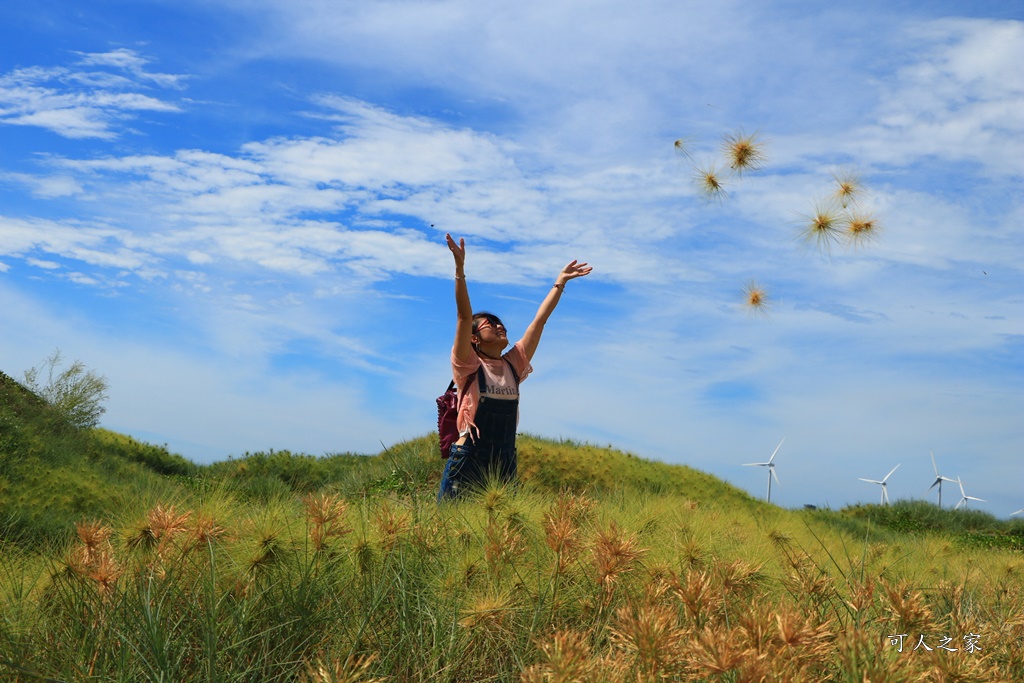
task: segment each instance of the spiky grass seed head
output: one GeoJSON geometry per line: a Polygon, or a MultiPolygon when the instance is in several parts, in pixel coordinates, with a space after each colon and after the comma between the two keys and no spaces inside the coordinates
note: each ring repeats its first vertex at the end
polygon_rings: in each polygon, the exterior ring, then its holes
{"type": "Polygon", "coordinates": [[[495,635],[506,631],[508,623],[515,606],[512,596],[506,592],[495,592],[491,591],[478,596],[470,601],[464,609],[458,622],[461,627],[470,630],[482,631],[495,635]]]}
{"type": "Polygon", "coordinates": [[[593,542],[592,552],[597,573],[598,584],[609,591],[619,576],[634,569],[637,562],[648,551],[641,547],[636,537],[624,531],[613,521],[608,528],[598,532],[593,542]]]}
{"type": "Polygon", "coordinates": [[[684,137],[676,139],[673,144],[675,151],[688,159],[693,160],[690,150],[690,143],[689,139],[684,137]]]}
{"type": "Polygon", "coordinates": [[[745,284],[743,289],[744,305],[750,313],[766,317],[768,316],[771,300],[766,290],[754,280],[751,280],[745,284]]]}
{"type": "Polygon", "coordinates": [[[865,191],[862,183],[859,177],[851,171],[840,171],[832,174],[834,180],[836,185],[833,195],[834,199],[839,202],[842,207],[847,208],[850,204],[855,204],[865,191]]]}
{"type": "Polygon", "coordinates": [[[801,215],[803,225],[801,235],[808,244],[813,246],[819,251],[830,255],[832,246],[837,243],[842,234],[843,220],[842,215],[831,202],[817,202],[810,214],[801,215]]]}
{"type": "Polygon", "coordinates": [[[767,159],[763,143],[758,141],[756,133],[748,135],[741,130],[725,136],[722,143],[722,149],[731,170],[740,176],[745,172],[754,171],[763,167],[767,159]]]}
{"type": "Polygon", "coordinates": [[[188,530],[188,524],[192,514],[191,510],[179,514],[174,505],[170,505],[165,508],[158,503],[148,514],[149,527],[154,535],[162,544],[169,542],[177,535],[188,530]]]}
{"type": "Polygon", "coordinates": [[[693,177],[699,193],[707,202],[720,202],[728,196],[722,176],[716,165],[712,162],[700,167],[695,168],[693,177]]]}
{"type": "Polygon", "coordinates": [[[865,213],[853,212],[847,218],[845,228],[845,236],[849,244],[853,247],[859,247],[877,240],[880,232],[880,225],[876,217],[865,213]]]}
{"type": "Polygon", "coordinates": [[[103,546],[108,545],[112,533],[112,529],[99,521],[91,520],[87,521],[82,521],[75,524],[76,532],[82,544],[92,552],[103,546]]]}
{"type": "Polygon", "coordinates": [[[367,656],[350,656],[343,661],[337,657],[333,657],[326,660],[318,659],[314,662],[306,662],[306,670],[300,674],[301,683],[383,683],[385,678],[371,677],[369,673],[370,668],[376,658],[376,652],[367,656]]]}
{"type": "Polygon", "coordinates": [[[595,672],[596,664],[593,658],[587,634],[568,631],[559,631],[552,634],[549,639],[536,641],[542,661],[531,668],[523,677],[523,681],[575,681],[590,680],[595,672]]]}

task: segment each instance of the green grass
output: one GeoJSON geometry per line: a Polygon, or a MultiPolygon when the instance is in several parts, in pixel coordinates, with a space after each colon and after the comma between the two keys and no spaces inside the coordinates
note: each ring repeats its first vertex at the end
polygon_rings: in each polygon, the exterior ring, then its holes
{"type": "Polygon", "coordinates": [[[657,665],[668,680],[735,680],[747,659],[736,659],[731,677],[716,676],[702,664],[714,634],[735,639],[737,657],[754,644],[745,628],[763,629],[766,660],[788,673],[806,668],[808,680],[850,680],[849,671],[884,666],[907,673],[884,680],[911,680],[938,665],[925,658],[897,660],[879,639],[888,632],[984,633],[987,658],[959,660],[994,680],[1017,660],[1022,596],[1015,588],[1024,564],[1018,553],[967,548],[932,534],[911,535],[897,543],[840,530],[820,516],[769,508],[760,512],[704,503],[675,493],[629,493],[619,489],[576,494],[528,482],[514,490],[495,488],[461,502],[436,505],[431,492],[361,494],[353,498],[329,493],[317,509],[314,497],[289,494],[252,504],[223,487],[157,507],[111,516],[108,534],[84,534],[51,550],[5,549],[0,565],[0,659],[57,680],[298,680],[319,666],[339,668],[352,656],[374,656],[365,674],[403,681],[515,680],[554,665],[546,648],[569,632],[586,638],[589,666],[607,669],[608,680],[636,680],[650,664],[632,643],[645,627],[636,621],[658,615],[676,654],[657,665]],[[791,615],[807,642],[783,646],[776,615],[791,615]],[[567,542],[560,546],[552,541],[553,519],[567,521],[567,542]],[[899,608],[891,594],[922,605],[899,608]],[[324,510],[339,514],[326,524],[324,510]]]}
{"type": "Polygon", "coordinates": [[[173,478],[195,473],[199,468],[180,456],[170,454],[165,449],[138,442],[106,430],[80,429],[70,425],[44,402],[6,375],[0,374],[0,532],[3,538],[30,546],[67,539],[78,519],[107,515],[127,501],[143,498],[146,491],[156,491],[159,496],[171,496],[179,488],[173,478]]]}
{"type": "Polygon", "coordinates": [[[205,467],[107,430],[71,430],[37,400],[0,376],[0,557],[0,679],[26,681],[514,681],[761,680],[812,681],[1011,680],[1023,669],[1022,521],[1004,522],[979,512],[943,510],[923,501],[832,510],[783,510],[690,467],[657,463],[611,448],[524,435],[519,439],[521,483],[513,488],[494,487],[459,502],[434,502],[442,465],[434,435],[396,444],[372,455],[338,454],[319,457],[282,451],[250,453],[205,467]],[[944,657],[893,650],[885,636],[896,633],[956,638],[980,633],[983,652],[944,657]]]}

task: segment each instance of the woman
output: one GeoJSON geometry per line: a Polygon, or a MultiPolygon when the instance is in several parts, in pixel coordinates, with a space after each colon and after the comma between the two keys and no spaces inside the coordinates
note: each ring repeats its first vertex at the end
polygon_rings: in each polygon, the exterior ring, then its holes
{"type": "Polygon", "coordinates": [[[569,280],[589,274],[593,268],[574,260],[562,269],[522,338],[505,353],[509,343],[505,327],[497,316],[482,312],[474,314],[470,302],[464,269],[466,244],[461,237],[457,244],[449,233],[445,238],[455,260],[455,293],[458,315],[451,359],[454,381],[459,390],[458,439],[452,447],[443,474],[438,499],[453,498],[470,487],[482,485],[489,475],[505,482],[515,479],[517,466],[515,441],[518,416],[519,383],[532,372],[531,362],[546,322],[556,306],[569,280]]]}

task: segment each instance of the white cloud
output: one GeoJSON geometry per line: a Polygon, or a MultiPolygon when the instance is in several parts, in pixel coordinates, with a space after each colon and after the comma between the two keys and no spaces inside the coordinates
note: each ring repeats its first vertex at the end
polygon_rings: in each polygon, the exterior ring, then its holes
{"type": "Polygon", "coordinates": [[[1022,176],[1024,169],[1020,162],[1024,154],[1024,74],[1019,67],[1024,61],[1024,23],[1016,21],[950,19],[930,22],[910,30],[907,38],[920,50],[914,62],[900,69],[885,86],[876,123],[855,131],[845,148],[865,152],[873,161],[901,166],[927,157],[976,163],[991,173],[1022,176]]]}
{"type": "Polygon", "coordinates": [[[134,269],[149,263],[152,259],[142,250],[129,245],[134,241],[130,231],[94,225],[81,224],[76,221],[65,222],[36,219],[19,219],[0,215],[0,253],[12,256],[25,256],[35,252],[73,259],[101,268],[113,268],[134,269]]]}
{"type": "Polygon", "coordinates": [[[82,186],[74,177],[67,175],[36,176],[25,173],[7,173],[0,175],[0,179],[4,179],[24,185],[28,187],[33,196],[40,198],[49,199],[76,195],[82,193],[82,186]]]}
{"type": "MultiPolygon", "coordinates": [[[[314,115],[337,124],[336,135],[277,137],[245,144],[235,155],[185,149],[170,155],[132,156],[58,163],[61,180],[38,178],[37,193],[75,193],[88,198],[102,221],[122,226],[146,244],[132,244],[162,258],[184,260],[212,269],[229,261],[310,276],[323,274],[342,264],[359,278],[378,279],[392,273],[433,273],[442,229],[466,235],[474,246],[494,240],[529,258],[550,250],[585,250],[604,263],[604,273],[625,282],[707,277],[706,263],[682,265],[676,257],[693,235],[692,221],[708,221],[714,207],[694,212],[686,169],[669,162],[670,137],[663,140],[665,157],[652,154],[609,166],[585,148],[568,153],[561,142],[547,149],[522,144],[525,138],[537,143],[537,120],[518,139],[449,125],[419,116],[403,116],[348,97],[321,93],[314,101],[328,112],[314,115]],[[438,225],[437,233],[425,230],[429,222],[438,225]],[[648,245],[659,244],[656,257],[648,245]]],[[[919,39],[934,47],[932,60],[965,84],[978,82],[988,68],[1005,71],[1018,33],[999,23],[946,24],[927,24],[919,39]],[[984,46],[993,32],[1011,46],[975,58],[973,45],[984,46]]],[[[734,202],[754,224],[774,220],[767,212],[774,210],[788,222],[809,196],[782,208],[784,199],[801,195],[792,175],[749,180],[766,188],[734,202]]],[[[860,146],[872,163],[895,162],[901,144],[929,133],[920,127],[896,131],[876,125],[855,131],[856,142],[840,142],[838,150],[860,146]]],[[[566,82],[562,75],[545,72],[550,54],[525,52],[512,61],[499,42],[472,64],[481,79],[492,69],[566,82]]],[[[307,45],[336,37],[336,29],[376,36],[383,25],[377,9],[349,9],[332,12],[307,45]],[[340,12],[348,19],[335,25],[340,12]]],[[[833,143],[807,132],[806,139],[780,137],[775,140],[781,162],[803,166],[833,143]]],[[[604,6],[566,33],[568,42],[604,36],[623,16],[604,6]]],[[[81,66],[108,66],[137,77],[148,61],[134,51],[82,55],[81,66]]],[[[495,282],[521,281],[543,271],[527,257],[525,269],[508,266],[505,258],[489,256],[485,245],[482,256],[489,266],[483,278],[495,282]]],[[[646,68],[670,73],[693,58],[668,59],[677,37],[660,31],[652,51],[641,59],[646,68]]],[[[476,9],[455,3],[468,14],[425,24],[439,31],[479,33],[481,19],[476,9]]],[[[898,74],[893,93],[933,87],[937,80],[919,65],[907,65],[898,74]]],[[[572,12],[555,12],[538,40],[549,49],[572,20],[572,12]]],[[[65,131],[113,135],[101,122],[86,116],[76,124],[64,122],[65,131]]],[[[896,221],[890,244],[903,243],[905,260],[919,258],[896,221]]],[[[574,55],[568,69],[582,69],[596,54],[592,45],[574,55]]],[[[631,47],[627,31],[601,48],[615,55],[631,47]]],[[[656,13],[647,6],[628,21],[654,27],[656,13]]],[[[994,91],[1011,109],[1017,86],[1003,83],[994,91]]],[[[132,100],[109,93],[104,101],[115,107],[130,106],[132,100]]],[[[725,8],[708,21],[725,23],[733,10],[725,8]]],[[[883,109],[901,106],[905,99],[890,99],[883,109]]],[[[940,145],[949,153],[957,147],[946,140],[940,145]]],[[[28,69],[41,80],[51,72],[28,69]]],[[[525,31],[522,18],[510,31],[525,31]]],[[[582,124],[584,136],[597,131],[582,124]]],[[[742,22],[733,31],[751,30],[742,22]]]]}
{"type": "MultiPolygon", "coordinates": [[[[544,215],[547,191],[523,176],[492,137],[417,118],[400,117],[353,101],[332,99],[331,107],[345,112],[338,138],[280,138],[246,145],[236,157],[187,149],[172,156],[114,157],[87,161],[53,160],[64,178],[73,177],[88,203],[123,215],[104,215],[145,240],[151,253],[195,259],[198,244],[206,264],[219,258],[258,264],[271,270],[309,275],[326,271],[332,263],[349,262],[352,270],[373,279],[395,272],[418,274],[438,272],[431,254],[443,253],[443,246],[428,242],[424,233],[407,228],[369,229],[361,225],[390,212],[456,225],[476,223],[462,233],[524,243],[534,235],[552,239],[543,223],[525,224],[514,212],[534,203],[525,217],[544,215]],[[310,221],[303,216],[323,216],[310,221]]],[[[491,259],[490,279],[516,280],[520,275],[500,259],[491,259]]]]}
{"type": "Polygon", "coordinates": [[[147,71],[145,67],[153,61],[132,49],[123,48],[103,53],[78,53],[81,57],[78,64],[88,66],[107,66],[117,68],[128,72],[141,81],[151,81],[160,87],[181,88],[188,76],[179,74],[155,73],[147,71]]]}
{"type": "Polygon", "coordinates": [[[61,268],[61,265],[55,262],[31,258],[27,258],[25,262],[29,265],[39,268],[52,270],[61,268]]]}
{"type": "Polygon", "coordinates": [[[0,76],[0,124],[41,127],[67,138],[78,139],[88,138],[111,139],[118,137],[116,125],[119,121],[132,118],[139,112],[179,112],[180,107],[147,94],[130,91],[147,88],[151,82],[159,87],[178,87],[183,77],[166,74],[149,74],[141,68],[147,61],[132,50],[121,50],[110,53],[85,55],[79,65],[127,69],[133,78],[108,72],[78,71],[63,67],[33,67],[16,69],[0,76]]]}
{"type": "MultiPolygon", "coordinates": [[[[91,138],[112,139],[116,135],[109,130],[109,117],[107,113],[91,107],[61,107],[34,111],[16,116],[6,116],[0,119],[0,123],[46,128],[64,137],[74,139],[91,138]]],[[[35,106],[60,107],[52,102],[35,106]]]]}

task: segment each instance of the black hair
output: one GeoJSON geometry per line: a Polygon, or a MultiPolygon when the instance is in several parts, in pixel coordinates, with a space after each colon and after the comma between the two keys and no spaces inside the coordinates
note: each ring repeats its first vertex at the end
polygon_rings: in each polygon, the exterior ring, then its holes
{"type": "Polygon", "coordinates": [[[478,333],[479,320],[487,320],[491,325],[496,326],[500,325],[504,328],[504,325],[500,318],[492,313],[484,311],[474,313],[472,320],[472,334],[475,335],[478,333]]]}

